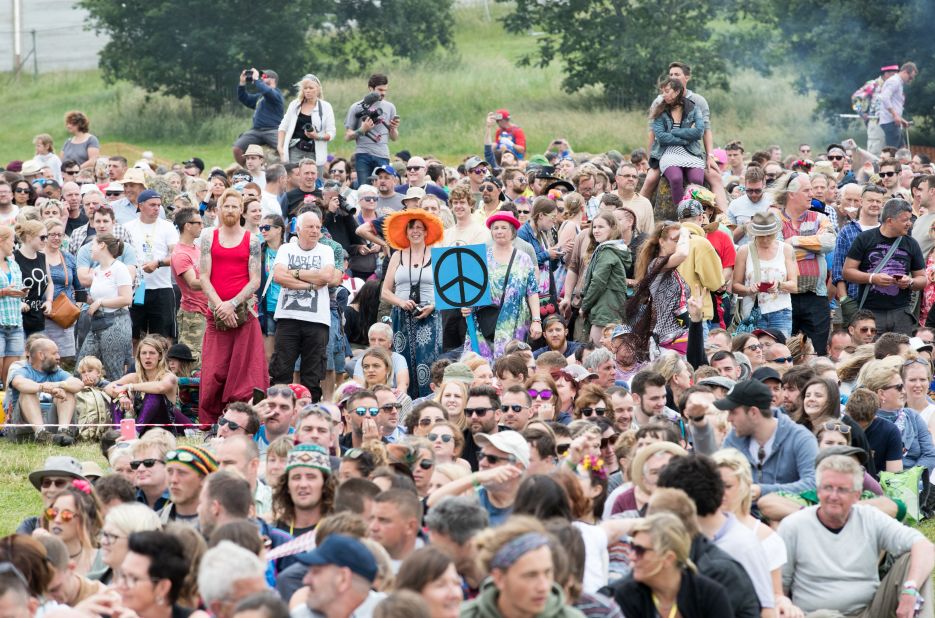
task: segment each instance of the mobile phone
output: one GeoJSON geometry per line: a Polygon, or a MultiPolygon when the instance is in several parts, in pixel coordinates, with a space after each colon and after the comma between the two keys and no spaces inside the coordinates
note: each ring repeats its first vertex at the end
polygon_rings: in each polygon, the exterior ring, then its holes
{"type": "Polygon", "coordinates": [[[254,405],[266,399],[266,394],[263,390],[258,388],[253,388],[252,403],[254,405]]]}
{"type": "Polygon", "coordinates": [[[904,276],[905,275],[899,274],[896,274],[892,275],[893,279],[897,281],[901,280],[904,276]]]}
{"type": "Polygon", "coordinates": [[[120,423],[120,431],[121,439],[126,440],[133,440],[137,439],[135,418],[123,418],[120,423]]]}
{"type": "Polygon", "coordinates": [[[772,282],[760,282],[758,286],[758,290],[761,292],[765,292],[769,290],[772,286],[772,282]]]}

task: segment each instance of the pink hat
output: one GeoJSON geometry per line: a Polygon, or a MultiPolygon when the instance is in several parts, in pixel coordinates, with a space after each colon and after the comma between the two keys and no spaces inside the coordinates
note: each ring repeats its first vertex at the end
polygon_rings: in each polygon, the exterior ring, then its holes
{"type": "Polygon", "coordinates": [[[497,212],[490,216],[486,221],[486,225],[489,229],[492,225],[492,224],[498,221],[503,221],[509,223],[517,230],[522,225],[517,218],[508,212],[497,212]]]}
{"type": "Polygon", "coordinates": [[[288,384],[289,387],[293,392],[297,400],[303,398],[311,398],[311,394],[308,388],[301,384],[288,384]]]}
{"type": "Polygon", "coordinates": [[[899,66],[897,65],[889,65],[881,67],[880,71],[883,72],[895,72],[899,71],[899,66]]]}
{"type": "Polygon", "coordinates": [[[712,150],[713,157],[715,157],[719,164],[725,164],[728,162],[726,150],[720,148],[716,148],[712,150]]]}

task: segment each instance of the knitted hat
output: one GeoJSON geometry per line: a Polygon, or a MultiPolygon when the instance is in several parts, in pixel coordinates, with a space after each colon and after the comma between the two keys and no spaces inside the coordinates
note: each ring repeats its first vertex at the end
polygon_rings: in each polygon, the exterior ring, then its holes
{"type": "Polygon", "coordinates": [[[207,450],[203,448],[195,446],[180,446],[175,449],[167,452],[165,458],[167,466],[171,464],[179,464],[190,468],[198,473],[202,476],[206,476],[218,470],[218,463],[214,456],[207,450]]]}
{"type": "Polygon", "coordinates": [[[329,454],[324,448],[318,445],[305,443],[296,446],[287,454],[287,461],[285,469],[287,475],[291,469],[302,467],[317,469],[327,475],[332,473],[329,454]]]}

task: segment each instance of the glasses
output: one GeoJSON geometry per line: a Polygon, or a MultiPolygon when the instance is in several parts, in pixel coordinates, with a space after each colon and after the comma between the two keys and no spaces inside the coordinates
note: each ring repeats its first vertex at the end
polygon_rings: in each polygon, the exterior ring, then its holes
{"type": "Polygon", "coordinates": [[[296,395],[294,393],[290,388],[286,386],[273,386],[267,389],[267,396],[284,396],[292,398],[296,395]]]}
{"type": "Polygon", "coordinates": [[[842,155],[828,155],[827,158],[831,161],[837,161],[844,160],[845,157],[842,155]]]}
{"type": "Polygon", "coordinates": [[[636,544],[631,537],[626,537],[623,541],[627,552],[633,557],[641,560],[647,552],[655,551],[652,547],[647,547],[636,544]]]}
{"type": "Polygon", "coordinates": [[[30,189],[29,188],[25,188],[19,187],[21,188],[17,188],[13,191],[16,193],[30,193],[30,189]]]}
{"type": "Polygon", "coordinates": [[[879,390],[888,390],[893,389],[897,391],[898,392],[902,392],[905,386],[901,383],[898,384],[888,385],[884,387],[883,387],[879,390]]]}
{"type": "Polygon", "coordinates": [[[766,457],[766,452],[764,446],[759,446],[757,453],[757,459],[758,459],[756,467],[758,472],[762,472],[766,457]]]}
{"type": "Polygon", "coordinates": [[[826,431],[835,431],[840,433],[844,435],[849,435],[851,432],[851,427],[847,425],[842,423],[832,422],[827,422],[822,425],[822,429],[826,431]]]}
{"type": "Polygon", "coordinates": [[[402,409],[402,404],[398,403],[391,403],[380,406],[380,411],[391,412],[394,410],[399,411],[402,409]]]}
{"type": "Polygon", "coordinates": [[[229,427],[231,431],[236,431],[242,428],[240,424],[224,417],[218,418],[218,426],[221,427],[225,426],[225,425],[229,427]]]}
{"type": "Polygon", "coordinates": [[[54,233],[49,233],[48,237],[49,236],[51,238],[62,238],[64,234],[56,232],[54,233]]]}
{"type": "Polygon", "coordinates": [[[749,194],[754,194],[758,195],[763,193],[763,189],[760,189],[746,188],[745,191],[746,194],[751,195],[749,194]]]}
{"type": "Polygon", "coordinates": [[[273,226],[269,224],[263,224],[265,225],[260,225],[258,229],[262,232],[267,232],[271,230],[274,226],[273,226]]]}
{"type": "Polygon", "coordinates": [[[874,327],[861,327],[858,332],[872,334],[876,334],[878,330],[874,327]]]}
{"type": "Polygon", "coordinates": [[[616,435],[612,436],[606,437],[601,438],[600,449],[605,449],[612,445],[615,439],[616,439],[616,435]]]}
{"type": "Polygon", "coordinates": [[[758,343],[757,343],[745,347],[744,350],[757,351],[762,350],[763,346],[758,343]]]}
{"type": "Polygon", "coordinates": [[[492,185],[486,185],[482,187],[481,186],[481,191],[484,192],[493,192],[497,190],[497,187],[496,187],[492,185]]]}
{"type": "Polygon", "coordinates": [[[357,459],[363,456],[365,451],[361,448],[352,448],[344,453],[343,458],[352,459],[357,459]]]}
{"type": "Polygon", "coordinates": [[[120,535],[110,533],[102,530],[98,535],[98,540],[101,545],[108,545],[112,544],[121,538],[125,538],[120,535]]]}
{"type": "Polygon", "coordinates": [[[434,461],[428,459],[424,459],[419,461],[419,467],[424,470],[428,470],[434,467],[434,461]]]}
{"type": "Polygon", "coordinates": [[[428,427],[436,423],[445,421],[443,419],[427,418],[421,418],[418,423],[419,425],[424,427],[428,427]]]}
{"type": "Polygon", "coordinates": [[[407,166],[406,169],[408,171],[418,171],[424,169],[426,169],[422,166],[407,166]]]}
{"type": "Polygon", "coordinates": [[[527,343],[523,342],[517,342],[515,345],[515,350],[522,351],[531,351],[531,348],[527,343]]]}
{"type": "Polygon", "coordinates": [[[154,458],[146,458],[148,459],[136,460],[132,460],[129,465],[132,470],[136,471],[142,466],[146,468],[150,468],[154,467],[158,463],[164,463],[163,460],[154,458]]]}
{"type": "Polygon", "coordinates": [[[78,173],[79,173],[79,169],[72,169],[68,170],[62,170],[63,174],[74,175],[78,173]]]}
{"type": "Polygon", "coordinates": [[[374,417],[379,414],[380,408],[376,407],[371,407],[369,408],[360,406],[362,407],[357,407],[353,410],[357,415],[362,417],[369,413],[370,417],[374,417]]]}
{"type": "Polygon", "coordinates": [[[66,509],[59,509],[52,507],[45,510],[44,514],[47,520],[52,521],[61,516],[61,520],[66,523],[71,521],[78,516],[77,512],[66,509]]]}
{"type": "Polygon", "coordinates": [[[552,389],[543,389],[538,391],[534,389],[528,389],[528,393],[531,398],[534,399],[550,400],[553,395],[552,389]]]}
{"type": "Polygon", "coordinates": [[[501,462],[514,463],[516,462],[516,458],[512,455],[504,456],[494,455],[496,454],[485,453],[481,450],[478,454],[478,459],[486,460],[487,464],[495,465],[501,462]]]}
{"type": "Polygon", "coordinates": [[[518,413],[527,408],[528,407],[518,404],[502,404],[500,407],[501,412],[505,413],[511,411],[514,413],[518,413]]]}
{"type": "Polygon", "coordinates": [[[359,201],[370,202],[377,202],[378,198],[374,196],[365,196],[359,198],[359,201]]]}
{"type": "Polygon", "coordinates": [[[891,172],[879,172],[879,176],[883,178],[889,177],[893,177],[897,175],[897,172],[893,171],[889,171],[891,172]]]}
{"type": "Polygon", "coordinates": [[[587,417],[591,417],[592,415],[596,415],[602,417],[606,414],[606,407],[585,407],[581,408],[581,412],[582,416],[587,417]]]}
{"type": "Polygon", "coordinates": [[[454,436],[450,434],[446,434],[428,433],[427,437],[429,441],[433,442],[439,439],[444,443],[448,443],[454,440],[454,436]]]}
{"type": "Polygon", "coordinates": [[[104,196],[113,197],[114,197],[122,195],[124,193],[121,191],[106,191],[104,196]]]}
{"type": "Polygon", "coordinates": [[[44,478],[41,483],[41,489],[50,489],[53,485],[58,489],[62,489],[72,482],[70,479],[56,478],[44,478]]]}
{"type": "Polygon", "coordinates": [[[476,416],[480,418],[485,416],[492,408],[483,407],[485,408],[465,408],[464,411],[465,416],[468,417],[476,416]]]}
{"type": "Polygon", "coordinates": [[[783,364],[793,363],[795,359],[791,356],[784,357],[780,357],[773,359],[768,362],[783,364]]]}

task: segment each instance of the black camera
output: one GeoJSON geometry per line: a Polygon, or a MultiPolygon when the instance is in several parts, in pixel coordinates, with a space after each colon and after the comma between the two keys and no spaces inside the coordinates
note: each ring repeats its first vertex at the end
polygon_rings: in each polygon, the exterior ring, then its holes
{"type": "Polygon", "coordinates": [[[382,99],[380,95],[374,91],[366,95],[361,102],[361,109],[354,115],[357,119],[362,121],[366,118],[370,118],[374,124],[380,124],[383,111],[379,104],[382,99]]]}
{"type": "Polygon", "coordinates": [[[410,288],[409,300],[413,301],[416,306],[416,310],[421,304],[421,295],[420,290],[418,286],[410,288]]]}
{"type": "Polygon", "coordinates": [[[252,83],[253,81],[253,70],[248,68],[249,69],[244,69],[243,73],[244,73],[246,83],[252,83]]]}
{"type": "Polygon", "coordinates": [[[356,215],[357,211],[357,208],[348,204],[346,200],[343,195],[338,194],[339,206],[339,210],[343,211],[349,215],[356,215]]]}
{"type": "Polygon", "coordinates": [[[303,131],[307,133],[310,133],[314,131],[314,126],[310,123],[305,123],[303,126],[303,131]]]}

